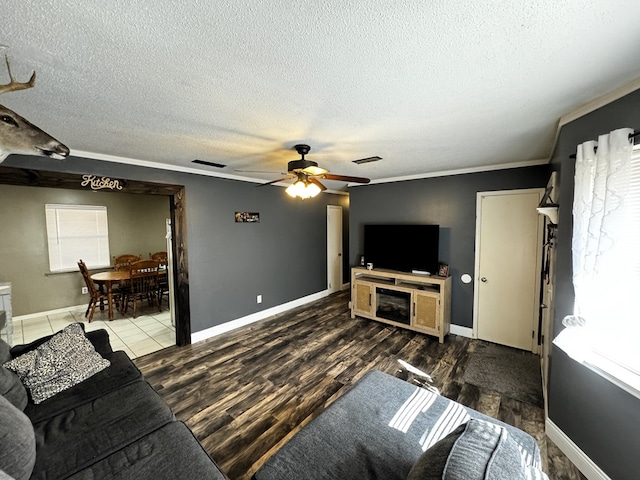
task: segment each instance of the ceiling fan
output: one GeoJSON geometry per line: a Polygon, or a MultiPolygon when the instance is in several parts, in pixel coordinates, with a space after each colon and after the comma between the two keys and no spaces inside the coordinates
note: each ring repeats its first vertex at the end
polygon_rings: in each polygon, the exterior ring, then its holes
{"type": "Polygon", "coordinates": [[[369,183],[370,179],[366,178],[335,174],[331,174],[328,170],[318,166],[317,162],[305,159],[305,155],[309,153],[311,146],[304,144],[298,144],[293,147],[302,156],[299,160],[288,161],[287,176],[263,184],[257,185],[260,187],[291,179],[295,179],[294,183],[287,187],[286,192],[293,197],[307,198],[314,197],[327,188],[319,181],[321,179],[359,183],[369,183]]]}

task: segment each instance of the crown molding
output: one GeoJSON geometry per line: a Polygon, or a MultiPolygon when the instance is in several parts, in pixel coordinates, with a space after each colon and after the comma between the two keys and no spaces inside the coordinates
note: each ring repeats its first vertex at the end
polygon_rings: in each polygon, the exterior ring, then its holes
{"type": "Polygon", "coordinates": [[[243,181],[254,183],[262,183],[263,181],[253,178],[219,172],[212,172],[191,167],[178,166],[128,157],[125,157],[72,149],[69,155],[73,156],[130,165],[140,166],[150,168],[187,173],[220,178],[243,181]]]}
{"type": "Polygon", "coordinates": [[[562,127],[588,114],[613,102],[631,93],[636,90],[640,89],[640,77],[624,85],[585,104],[560,118],[557,125],[553,143],[548,158],[548,163],[550,163],[553,157],[562,127]]]}
{"type": "MultiPolygon", "coordinates": [[[[158,169],[199,175],[261,184],[266,181],[253,178],[219,172],[212,172],[190,167],[179,166],[144,160],[127,157],[117,156],[86,151],[76,150],[70,150],[70,156],[79,157],[110,162],[158,169]]],[[[348,195],[348,192],[330,189],[326,189],[325,193],[341,195],[348,195]]],[[[271,185],[285,188],[289,186],[289,183],[279,182],[271,185]]]]}
{"type": "Polygon", "coordinates": [[[573,111],[561,117],[559,121],[558,130],[563,126],[575,120],[609,104],[631,93],[636,90],[640,89],[640,78],[638,78],[626,84],[587,103],[573,111]]]}
{"type": "MultiPolygon", "coordinates": [[[[70,156],[80,157],[111,162],[179,172],[248,182],[260,184],[265,181],[249,177],[228,174],[220,172],[211,172],[202,170],[195,168],[172,165],[138,159],[78,150],[71,150],[70,156]]],[[[395,182],[438,177],[474,173],[541,165],[549,162],[546,158],[538,160],[469,168],[403,176],[372,180],[369,184],[374,184],[395,182]]],[[[328,189],[324,192],[339,195],[348,195],[348,192],[336,190],[328,189]]],[[[279,182],[271,185],[282,187],[288,187],[289,183],[279,182]]],[[[347,187],[363,186],[368,184],[348,183],[347,187]]]]}
{"type": "Polygon", "coordinates": [[[368,185],[415,180],[447,176],[460,175],[472,173],[478,173],[501,170],[519,168],[542,165],[548,163],[548,159],[539,159],[537,160],[527,161],[476,167],[451,170],[411,175],[372,180],[369,184],[361,184],[351,183],[347,185],[350,187],[365,186],[368,185]]]}

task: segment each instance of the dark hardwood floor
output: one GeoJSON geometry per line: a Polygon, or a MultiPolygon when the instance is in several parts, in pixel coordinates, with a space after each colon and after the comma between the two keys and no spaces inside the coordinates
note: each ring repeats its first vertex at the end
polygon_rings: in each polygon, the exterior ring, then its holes
{"type": "Polygon", "coordinates": [[[147,379],[172,408],[178,418],[189,426],[207,451],[231,479],[248,479],[279,447],[343,393],[366,372],[376,369],[401,377],[399,360],[403,360],[432,376],[434,384],[442,395],[524,430],[536,438],[542,453],[544,468],[551,480],[571,480],[580,478],[579,472],[544,434],[544,409],[465,383],[462,379],[470,355],[481,341],[450,335],[440,344],[432,337],[361,318],[351,319],[348,310],[349,292],[345,291],[265,320],[186,347],[173,347],[139,358],[135,362],[147,379]]]}

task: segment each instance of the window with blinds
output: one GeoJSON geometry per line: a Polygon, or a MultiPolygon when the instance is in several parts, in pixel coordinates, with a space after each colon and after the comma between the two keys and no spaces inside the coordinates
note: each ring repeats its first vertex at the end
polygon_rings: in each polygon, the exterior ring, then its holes
{"type": "MultiPolygon", "coordinates": [[[[640,394],[640,351],[636,345],[640,336],[640,293],[613,300],[617,305],[612,305],[610,317],[602,321],[607,324],[599,327],[593,349],[594,354],[588,362],[626,384],[632,386],[636,394],[640,394]]],[[[620,265],[621,276],[614,278],[608,280],[614,283],[620,282],[618,290],[640,292],[640,146],[636,146],[633,151],[629,176],[629,190],[624,200],[625,219],[619,231],[611,232],[613,241],[625,244],[625,265],[620,265]]],[[[602,298],[603,303],[612,300],[607,298],[602,298]]]]}
{"type": "Polygon", "coordinates": [[[89,268],[106,267],[110,265],[107,212],[106,206],[65,205],[51,204],[46,204],[45,208],[49,258],[49,267],[51,272],[77,270],[77,263],[81,258],[89,268]]]}

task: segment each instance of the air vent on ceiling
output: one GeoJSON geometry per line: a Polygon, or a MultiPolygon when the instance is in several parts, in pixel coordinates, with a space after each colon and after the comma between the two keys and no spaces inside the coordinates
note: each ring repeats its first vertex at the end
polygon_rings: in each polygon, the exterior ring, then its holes
{"type": "Polygon", "coordinates": [[[210,166],[218,168],[225,168],[227,165],[211,162],[200,160],[197,159],[192,161],[192,163],[195,163],[210,166]]]}
{"type": "Polygon", "coordinates": [[[373,157],[361,158],[363,159],[354,160],[351,162],[358,164],[362,164],[366,163],[375,162],[381,160],[382,158],[378,156],[371,156],[373,157]]]}

